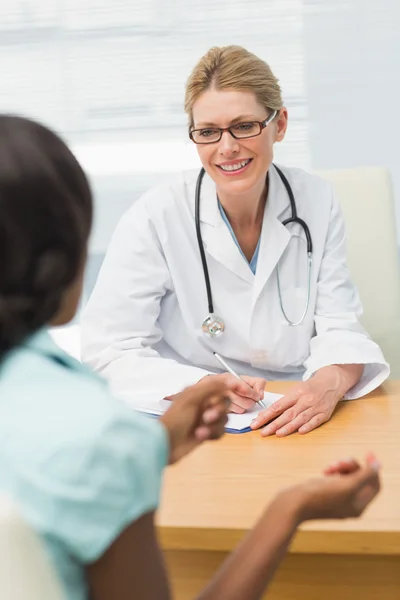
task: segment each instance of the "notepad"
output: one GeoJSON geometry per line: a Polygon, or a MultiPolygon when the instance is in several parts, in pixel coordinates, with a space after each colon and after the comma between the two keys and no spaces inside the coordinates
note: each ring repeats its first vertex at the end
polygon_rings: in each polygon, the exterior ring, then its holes
{"type": "MultiPolygon", "coordinates": [[[[238,433],[250,430],[250,425],[259,412],[264,410],[259,404],[255,404],[254,408],[242,414],[229,413],[228,417],[228,421],[226,426],[226,430],[231,432],[238,433]]],[[[275,402],[282,397],[282,395],[268,392],[264,392],[264,404],[266,408],[267,408],[275,402]]]]}
{"type": "MultiPolygon", "coordinates": [[[[260,411],[265,410],[257,404],[255,404],[253,409],[241,414],[230,413],[228,416],[228,421],[225,428],[227,433],[243,433],[251,431],[250,424],[260,411]]],[[[135,406],[135,410],[154,416],[162,416],[170,406],[171,402],[162,398],[160,400],[154,401],[145,406],[135,406]]],[[[282,395],[268,392],[264,392],[264,403],[266,408],[282,397],[282,395]]]]}

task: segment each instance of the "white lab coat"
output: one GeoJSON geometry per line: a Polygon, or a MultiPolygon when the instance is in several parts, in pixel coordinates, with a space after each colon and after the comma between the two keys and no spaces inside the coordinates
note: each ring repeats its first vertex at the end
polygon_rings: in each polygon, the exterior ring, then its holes
{"type": "Polygon", "coordinates": [[[292,187],[299,216],[308,223],[313,242],[313,257],[310,306],[304,322],[299,326],[291,327],[282,315],[277,288],[277,264],[279,260],[282,294],[286,312],[293,321],[302,314],[306,300],[307,278],[305,237],[298,225],[283,226],[282,221],[291,215],[288,195],[275,169],[271,167],[269,175],[269,190],[263,221],[257,271],[253,274],[222,219],[217,204],[215,183],[205,174],[201,194],[201,230],[209,269],[215,313],[223,318],[227,328],[220,338],[205,337],[200,326],[208,313],[205,283],[195,231],[194,204],[197,171],[185,173],[172,182],[152,189],[136,202],[123,217],[114,234],[94,290],[82,317],[82,340],[83,360],[109,379],[113,392],[133,405],[139,406],[179,391],[210,373],[221,372],[212,352],[217,350],[238,373],[279,380],[309,378],[315,371],[327,365],[357,363],[365,365],[362,378],[347,394],[347,398],[357,398],[371,391],[388,377],[389,368],[380,350],[359,324],[358,317],[363,310],[346,266],[345,229],[338,202],[329,183],[300,169],[282,168],[292,187]]]}

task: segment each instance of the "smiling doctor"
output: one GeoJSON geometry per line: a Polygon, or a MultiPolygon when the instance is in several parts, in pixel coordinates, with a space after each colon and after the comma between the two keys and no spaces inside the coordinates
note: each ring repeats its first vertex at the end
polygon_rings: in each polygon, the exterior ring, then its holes
{"type": "Polygon", "coordinates": [[[266,63],[242,47],[211,48],[194,69],[187,83],[185,105],[189,120],[189,136],[196,146],[204,169],[183,174],[170,183],[154,188],[133,204],[116,229],[92,296],[82,317],[83,360],[107,377],[114,392],[134,406],[169,397],[206,376],[225,378],[233,376],[222,372],[213,352],[217,352],[243,378],[232,393],[232,411],[241,412],[252,407],[261,396],[266,380],[302,380],[283,398],[260,414],[253,427],[263,426],[262,434],[287,435],[296,431],[305,434],[328,420],[342,398],[355,399],[371,391],[387,378],[390,370],[378,346],[371,340],[358,321],[362,307],[346,266],[345,229],[338,201],[329,183],[298,169],[276,166],[273,162],[274,143],[284,140],[288,119],[277,80],[266,63]]]}

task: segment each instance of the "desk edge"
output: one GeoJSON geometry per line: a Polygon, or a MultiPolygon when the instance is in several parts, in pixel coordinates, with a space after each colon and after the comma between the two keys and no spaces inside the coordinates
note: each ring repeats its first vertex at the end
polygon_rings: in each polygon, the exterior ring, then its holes
{"type": "MultiPolygon", "coordinates": [[[[400,532],[394,531],[348,531],[344,532],[299,530],[296,535],[290,548],[290,554],[338,554],[361,555],[400,555],[400,532]]],[[[242,538],[246,535],[247,531],[240,529],[234,529],[183,527],[172,527],[158,526],[158,533],[163,550],[205,551],[214,551],[229,552],[233,550],[242,538]]]]}

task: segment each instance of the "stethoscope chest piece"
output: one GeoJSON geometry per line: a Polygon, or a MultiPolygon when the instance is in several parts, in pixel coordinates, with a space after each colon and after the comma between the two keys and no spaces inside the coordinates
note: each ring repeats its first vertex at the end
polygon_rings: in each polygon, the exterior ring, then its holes
{"type": "Polygon", "coordinates": [[[202,324],[202,328],[203,332],[211,337],[218,337],[222,335],[225,329],[225,325],[223,320],[219,317],[214,314],[209,314],[204,320],[202,324]]]}

